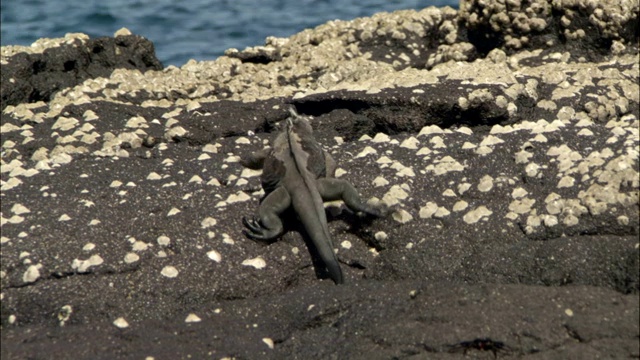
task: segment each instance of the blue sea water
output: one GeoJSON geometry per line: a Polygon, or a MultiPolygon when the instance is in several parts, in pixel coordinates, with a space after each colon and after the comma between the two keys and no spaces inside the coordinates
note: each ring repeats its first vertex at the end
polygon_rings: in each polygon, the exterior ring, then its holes
{"type": "Polygon", "coordinates": [[[163,64],[181,66],[190,59],[203,60],[212,60],[223,54],[227,48],[243,49],[248,46],[262,45],[266,36],[287,37],[307,28],[311,28],[333,19],[349,20],[383,11],[388,12],[403,9],[421,9],[428,6],[447,6],[458,7],[458,0],[380,0],[368,1],[346,0],[200,0],[186,1],[164,0],[67,0],[63,1],[41,0],[2,0],[1,5],[1,45],[29,45],[39,38],[52,38],[61,37],[70,32],[85,33],[92,37],[111,36],[119,29],[124,27],[153,41],[157,56],[163,64]]]}

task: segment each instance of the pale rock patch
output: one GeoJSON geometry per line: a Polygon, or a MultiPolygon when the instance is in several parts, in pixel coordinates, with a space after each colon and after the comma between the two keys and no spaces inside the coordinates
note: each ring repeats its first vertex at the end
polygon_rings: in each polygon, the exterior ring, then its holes
{"type": "Polygon", "coordinates": [[[72,263],[72,268],[79,273],[84,273],[88,272],[90,267],[101,265],[104,261],[101,256],[95,254],[90,257],[86,260],[74,259],[72,263]]]}
{"type": "Polygon", "coordinates": [[[475,153],[479,155],[485,155],[489,154],[493,152],[493,150],[491,147],[487,146],[479,146],[478,148],[474,150],[474,154],[475,153]]]}
{"type": "Polygon", "coordinates": [[[120,317],[115,320],[114,320],[113,324],[117,327],[123,329],[129,327],[129,325],[127,321],[122,317],[120,317]]]}
{"type": "Polygon", "coordinates": [[[203,180],[200,176],[197,175],[193,175],[188,182],[189,183],[193,183],[200,184],[204,181],[203,180]]]}
{"type": "Polygon", "coordinates": [[[410,137],[406,139],[400,144],[400,148],[401,147],[409,149],[417,149],[417,147],[420,143],[420,141],[414,137],[410,137]]]}
{"type": "Polygon", "coordinates": [[[571,176],[565,176],[561,178],[561,179],[558,183],[557,187],[560,188],[572,187],[575,183],[575,179],[571,176]]]}
{"type": "Polygon", "coordinates": [[[419,213],[419,217],[425,219],[431,218],[436,212],[438,209],[438,205],[434,202],[427,202],[424,206],[420,208],[419,213]]]}
{"type": "Polygon", "coordinates": [[[458,185],[457,189],[459,194],[462,195],[471,188],[472,185],[470,183],[466,183],[466,182],[458,185]]]}
{"type": "Polygon", "coordinates": [[[463,200],[458,200],[454,205],[452,209],[455,212],[463,211],[464,210],[468,207],[468,203],[467,202],[463,200]]]}
{"type": "Polygon", "coordinates": [[[201,318],[199,317],[195,314],[193,313],[189,313],[185,320],[186,323],[190,323],[201,322],[201,318]]]}
{"type": "Polygon", "coordinates": [[[408,194],[402,187],[398,185],[393,185],[387,192],[383,197],[382,201],[389,206],[393,206],[399,204],[401,200],[405,200],[408,196],[408,194]]]}
{"type": "Polygon", "coordinates": [[[387,180],[380,176],[379,176],[375,178],[372,183],[375,187],[385,186],[389,184],[389,183],[387,180]]]}
{"type": "Polygon", "coordinates": [[[242,262],[242,265],[246,266],[250,266],[255,268],[258,269],[262,269],[266,267],[266,262],[263,258],[259,257],[255,257],[257,258],[247,259],[242,262]]]}
{"type": "Polygon", "coordinates": [[[394,211],[392,215],[392,218],[397,222],[404,224],[412,220],[413,220],[413,216],[405,210],[403,209],[399,209],[401,210],[394,211]]]}
{"type": "Polygon", "coordinates": [[[480,146],[488,146],[504,143],[504,140],[492,135],[489,135],[483,139],[480,144],[480,146]]]}
{"type": "Polygon", "coordinates": [[[512,192],[511,195],[513,199],[517,199],[525,196],[529,193],[526,190],[521,187],[517,187],[519,188],[515,188],[512,192]]]}
{"type": "Polygon", "coordinates": [[[178,276],[179,272],[174,266],[172,266],[168,265],[170,266],[165,266],[161,271],[161,275],[162,275],[168,278],[174,278],[178,276]]]}
{"type": "Polygon", "coordinates": [[[379,143],[388,142],[390,141],[390,137],[386,134],[382,133],[377,133],[371,141],[375,143],[379,143]]]}
{"type": "Polygon", "coordinates": [[[455,192],[451,189],[446,189],[442,194],[443,196],[448,197],[455,197],[457,196],[455,192]]]}
{"type": "Polygon", "coordinates": [[[40,278],[41,274],[40,275],[40,270],[42,267],[41,263],[36,265],[30,265],[27,269],[23,275],[23,282],[26,283],[31,283],[35,282],[40,278]]]}
{"type": "Polygon", "coordinates": [[[217,224],[217,220],[211,217],[207,217],[201,221],[201,228],[205,229],[216,225],[217,224]]]}
{"type": "Polygon", "coordinates": [[[367,146],[361,152],[355,156],[355,158],[359,158],[364,157],[371,154],[377,154],[377,150],[371,147],[367,146]]]}
{"type": "Polygon", "coordinates": [[[386,156],[381,156],[380,158],[376,160],[376,163],[381,164],[381,165],[393,163],[393,160],[386,156]]]}
{"type": "Polygon", "coordinates": [[[478,222],[479,220],[488,218],[493,212],[484,206],[480,206],[470,211],[463,216],[463,219],[466,223],[471,224],[478,222]]]}
{"type": "Polygon", "coordinates": [[[432,134],[441,134],[445,131],[436,125],[429,125],[431,126],[426,126],[422,128],[418,135],[418,137],[422,136],[426,136],[432,134]]]}
{"type": "Polygon", "coordinates": [[[436,218],[440,219],[450,215],[450,211],[444,207],[440,206],[433,215],[434,218],[436,218]]]}
{"type": "Polygon", "coordinates": [[[161,235],[156,239],[157,243],[161,246],[167,246],[169,245],[171,240],[170,239],[169,237],[165,235],[161,235]]]}
{"type": "Polygon", "coordinates": [[[244,168],[241,173],[240,177],[247,178],[249,178],[262,175],[262,169],[257,170],[246,168],[244,168]]]}
{"type": "Polygon", "coordinates": [[[527,198],[523,198],[521,199],[516,199],[510,203],[509,207],[510,208],[508,209],[517,214],[523,214],[528,212],[531,211],[532,206],[535,204],[536,200],[527,198]]]}
{"type": "Polygon", "coordinates": [[[124,261],[125,263],[130,264],[136,262],[140,259],[139,255],[136,254],[132,252],[125,254],[124,261]]]}
{"type": "Polygon", "coordinates": [[[433,148],[436,149],[442,148],[446,148],[446,146],[443,139],[439,136],[435,136],[429,140],[429,143],[431,143],[433,148]]]}
{"type": "Polygon", "coordinates": [[[214,250],[211,250],[207,252],[207,257],[212,260],[218,263],[220,262],[222,258],[220,253],[218,251],[214,250]]]}
{"type": "Polygon", "coordinates": [[[26,213],[30,213],[30,211],[28,208],[21,204],[16,203],[16,204],[13,205],[11,209],[11,212],[17,215],[21,215],[26,213]]]}
{"type": "Polygon", "coordinates": [[[479,183],[477,187],[479,191],[483,192],[487,192],[491,190],[493,188],[494,184],[493,180],[494,180],[490,175],[486,175],[481,178],[479,183]]]}
{"type": "Polygon", "coordinates": [[[149,180],[158,180],[162,179],[162,176],[161,176],[155,172],[151,172],[147,177],[146,179],[149,180]]]}

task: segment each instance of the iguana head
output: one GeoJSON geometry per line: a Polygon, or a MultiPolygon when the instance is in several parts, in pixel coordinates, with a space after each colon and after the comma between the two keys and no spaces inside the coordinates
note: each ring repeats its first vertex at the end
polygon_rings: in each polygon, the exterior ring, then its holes
{"type": "Polygon", "coordinates": [[[298,135],[298,137],[312,136],[313,130],[309,122],[306,117],[298,114],[293,106],[289,108],[290,116],[286,120],[286,128],[288,133],[294,133],[298,135]]]}

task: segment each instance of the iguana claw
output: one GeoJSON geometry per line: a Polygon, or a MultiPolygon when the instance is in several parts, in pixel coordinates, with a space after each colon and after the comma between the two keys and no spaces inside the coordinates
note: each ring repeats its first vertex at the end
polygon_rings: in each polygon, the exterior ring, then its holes
{"type": "Polygon", "coordinates": [[[259,233],[263,231],[264,227],[260,224],[258,219],[256,218],[248,219],[245,217],[243,217],[242,220],[245,227],[246,227],[254,233],[259,233]]]}

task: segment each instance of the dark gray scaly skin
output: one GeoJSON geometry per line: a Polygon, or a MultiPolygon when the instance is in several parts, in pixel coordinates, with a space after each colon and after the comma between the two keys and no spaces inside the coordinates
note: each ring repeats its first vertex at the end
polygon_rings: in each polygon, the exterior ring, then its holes
{"type": "Polygon", "coordinates": [[[344,283],[342,272],[334,252],[323,203],[324,201],[343,200],[346,206],[354,212],[362,212],[378,217],[383,215],[384,211],[362,202],[355,188],[347,181],[333,178],[336,167],[335,162],[313,137],[312,129],[308,121],[291,109],[291,116],[287,119],[283,130],[278,134],[270,147],[259,151],[241,160],[243,166],[254,169],[263,169],[261,181],[266,194],[260,205],[257,216],[251,219],[243,218],[243,223],[247,229],[244,233],[250,238],[267,241],[277,238],[283,231],[283,226],[279,215],[292,206],[317,250],[333,281],[337,284],[344,283]]]}

